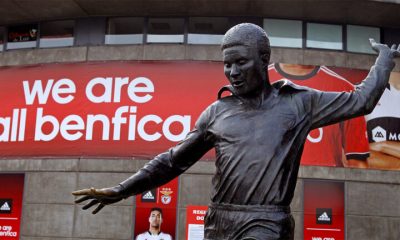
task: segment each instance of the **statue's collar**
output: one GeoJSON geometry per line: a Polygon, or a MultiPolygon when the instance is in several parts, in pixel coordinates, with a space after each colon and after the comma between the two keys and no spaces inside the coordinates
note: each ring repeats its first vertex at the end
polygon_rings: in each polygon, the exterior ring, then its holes
{"type": "MultiPolygon", "coordinates": [[[[297,85],[290,81],[285,79],[286,80],[281,80],[276,82],[271,85],[273,89],[279,90],[277,91],[279,93],[285,90],[290,90],[305,91],[309,88],[306,87],[297,85]]],[[[231,93],[231,95],[237,96],[235,95],[233,86],[229,85],[226,85],[220,89],[218,93],[218,99],[220,99],[222,98],[222,94],[227,91],[231,93]]]]}
{"type": "Polygon", "coordinates": [[[218,99],[221,99],[222,98],[222,94],[227,91],[231,93],[231,95],[235,95],[233,88],[233,86],[229,85],[225,85],[225,86],[221,88],[218,92],[218,99]]]}
{"type": "Polygon", "coordinates": [[[309,88],[303,86],[297,85],[290,81],[286,79],[285,80],[281,80],[276,82],[272,84],[272,87],[276,89],[280,92],[284,90],[289,89],[300,91],[305,91],[309,88]]]}

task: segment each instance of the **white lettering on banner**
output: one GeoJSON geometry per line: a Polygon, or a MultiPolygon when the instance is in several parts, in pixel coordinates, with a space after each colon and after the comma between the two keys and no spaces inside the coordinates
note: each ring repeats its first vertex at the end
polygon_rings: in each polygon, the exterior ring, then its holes
{"type": "Polygon", "coordinates": [[[193,214],[204,215],[206,214],[206,210],[193,210],[193,214]]]}
{"type": "Polygon", "coordinates": [[[46,88],[43,92],[42,80],[35,80],[31,91],[30,92],[29,86],[29,82],[27,81],[23,81],[23,87],[26,105],[32,105],[34,101],[36,96],[38,96],[38,100],[39,104],[44,104],[47,102],[48,98],[52,85],[54,81],[55,80],[51,79],[47,81],[46,88]]]}
{"type": "MultiPolygon", "coordinates": [[[[173,115],[163,118],[155,114],[137,115],[138,106],[117,106],[113,116],[102,114],[72,114],[60,117],[58,113],[46,112],[46,105],[50,97],[57,104],[68,104],[74,100],[77,89],[73,80],[66,78],[61,78],[57,80],[51,78],[46,81],[38,80],[31,82],[27,80],[21,81],[26,105],[42,104],[32,112],[35,123],[31,125],[35,129],[28,129],[29,133],[34,133],[33,139],[37,142],[42,141],[46,142],[51,141],[58,137],[68,141],[76,141],[80,139],[92,140],[97,136],[102,140],[120,141],[122,136],[127,132],[127,141],[133,141],[138,138],[149,142],[158,140],[163,137],[170,141],[177,142],[183,140],[191,128],[191,115],[173,115]],[[179,131],[174,130],[179,125],[179,131]],[[103,131],[97,135],[96,131],[103,131]]],[[[133,79],[126,77],[94,77],[85,85],[85,99],[95,104],[119,103],[122,99],[122,94],[125,90],[126,97],[133,102],[140,104],[148,102],[153,98],[152,94],[155,90],[153,82],[145,77],[137,77],[133,79]]],[[[0,142],[9,142],[24,141],[27,121],[27,108],[15,108],[6,116],[0,116],[0,142]]]]}
{"type": "Polygon", "coordinates": [[[84,128],[84,123],[81,117],[77,115],[68,115],[62,122],[60,126],[60,132],[61,134],[66,140],[71,141],[77,140],[82,137],[83,134],[79,131],[76,132],[72,134],[68,132],[70,131],[77,130],[83,130],[84,128]],[[76,124],[73,123],[75,122],[76,124]]]}
{"type": "Polygon", "coordinates": [[[7,231],[11,231],[12,230],[12,226],[2,226],[0,229],[0,230],[7,231]]]}
{"type": "Polygon", "coordinates": [[[110,130],[111,127],[113,132],[113,140],[120,140],[121,134],[121,128],[123,124],[128,125],[128,140],[136,140],[136,128],[138,136],[147,141],[155,141],[159,139],[164,135],[169,141],[181,141],[190,131],[191,116],[187,115],[182,116],[178,115],[173,115],[169,117],[163,122],[162,118],[156,115],[148,115],[144,116],[137,122],[137,118],[135,114],[137,109],[135,106],[122,106],[117,108],[114,115],[111,119],[111,124],[108,116],[100,114],[96,115],[88,114],[86,120],[86,131],[85,128],[85,121],[81,116],[75,115],[69,115],[60,121],[54,115],[43,115],[43,108],[38,108],[36,115],[35,137],[34,138],[35,141],[51,141],[60,133],[62,138],[69,141],[74,141],[80,139],[84,134],[86,140],[93,140],[93,130],[95,122],[101,122],[103,127],[102,140],[109,140],[110,130]],[[147,123],[153,122],[158,125],[162,123],[162,135],[160,132],[150,133],[146,132],[145,128],[147,123]],[[174,123],[178,123],[182,125],[182,131],[176,135],[171,133],[171,125],[174,123]],[[46,123],[51,125],[51,129],[49,133],[43,133],[43,127],[46,123]],[[126,113],[129,113],[129,122],[127,120],[126,113]]]}
{"type": "Polygon", "coordinates": [[[129,80],[129,78],[127,77],[123,78],[117,77],[115,81],[114,93],[114,97],[113,101],[116,102],[120,102],[121,98],[121,91],[122,86],[128,84],[129,80]]]}
{"type": "Polygon", "coordinates": [[[9,231],[8,232],[2,231],[0,231],[0,236],[11,237],[16,237],[17,236],[17,232],[13,232],[9,231]]]}
{"type": "Polygon", "coordinates": [[[59,125],[58,121],[55,117],[51,115],[43,116],[43,108],[38,108],[37,111],[36,118],[35,135],[34,140],[37,141],[49,141],[55,138],[56,137],[59,130],[59,125]],[[52,129],[50,133],[46,134],[42,132],[42,127],[45,123],[49,123],[52,125],[52,129]]]}
{"type": "MultiPolygon", "coordinates": [[[[86,96],[91,102],[96,103],[101,103],[120,102],[121,96],[122,86],[128,84],[129,78],[116,77],[115,80],[111,77],[104,78],[98,77],[89,81],[86,87],[86,96]],[[93,89],[98,86],[102,86],[104,88],[104,92],[99,96],[94,96],[93,89]],[[112,98],[112,90],[114,84],[114,98],[112,98]]],[[[152,95],[146,94],[143,96],[138,96],[137,93],[154,93],[154,86],[151,80],[147,78],[143,77],[139,77],[132,80],[129,84],[127,89],[127,93],[129,97],[133,102],[140,103],[144,103],[149,101],[152,99],[152,95]],[[139,86],[143,84],[145,86],[139,86]]]]}
{"type": "Polygon", "coordinates": [[[109,139],[110,127],[110,123],[108,117],[105,115],[100,114],[96,115],[93,115],[89,114],[87,120],[86,139],[87,140],[93,140],[93,127],[95,122],[100,121],[102,124],[103,131],[102,136],[102,140],[107,140],[109,139]]]}
{"type": "MultiPolygon", "coordinates": [[[[129,118],[129,124],[130,122],[129,127],[128,136],[128,140],[132,141],[135,140],[136,136],[136,125],[131,123],[135,123],[136,121],[136,115],[130,115],[129,118]]],[[[131,106],[131,111],[134,110],[135,113],[136,111],[136,107],[133,110],[132,107],[131,106]]]]}
{"type": "Polygon", "coordinates": [[[3,130],[1,134],[0,135],[0,142],[7,142],[9,141],[10,123],[10,117],[1,117],[0,120],[0,126],[1,126],[3,130]]]}
{"type": "Polygon", "coordinates": [[[14,142],[18,140],[19,141],[24,141],[25,134],[26,114],[26,109],[24,108],[22,109],[13,109],[13,112],[12,117],[0,117],[0,129],[4,129],[3,130],[0,134],[0,142],[6,142],[10,141],[14,142]],[[11,131],[11,137],[10,134],[10,129],[11,131]]]}
{"type": "MultiPolygon", "coordinates": [[[[125,117],[123,119],[122,115],[123,113],[128,112],[128,106],[124,106],[119,108],[118,108],[115,113],[115,117],[112,118],[112,122],[114,125],[113,140],[120,140],[120,134],[121,124],[126,124],[127,121],[125,117]]],[[[136,108],[135,107],[131,107],[131,113],[134,108],[134,112],[136,112],[136,108]]]]}
{"type": "Polygon", "coordinates": [[[161,134],[157,132],[156,132],[153,134],[149,134],[145,132],[145,124],[149,122],[154,122],[157,124],[161,123],[162,121],[162,120],[159,116],[155,115],[147,115],[140,120],[138,124],[138,133],[144,140],[149,141],[154,141],[158,140],[161,136],[161,134]]]}
{"type": "Polygon", "coordinates": [[[19,116],[19,111],[18,109],[14,109],[13,111],[12,120],[11,137],[11,141],[14,142],[16,141],[17,133],[18,122],[19,116]]]}
{"type": "Polygon", "coordinates": [[[389,139],[387,140],[396,141],[400,140],[400,132],[399,134],[393,133],[390,132],[389,135],[389,139]]]}
{"type": "Polygon", "coordinates": [[[47,81],[45,89],[43,89],[42,82],[41,80],[35,80],[32,89],[30,89],[28,81],[23,81],[23,87],[26,105],[32,105],[37,95],[39,105],[40,104],[46,104],[48,100],[51,91],[54,101],[60,104],[66,104],[70,102],[75,98],[71,93],[75,93],[76,89],[74,82],[70,79],[64,78],[64,79],[57,80],[53,87],[54,79],[50,79],[47,81]],[[70,94],[64,97],[61,97],[60,94],[70,94]]]}
{"type": "Polygon", "coordinates": [[[319,237],[312,237],[312,240],[335,240],[335,238],[329,237],[323,237],[325,238],[319,237]]]}
{"type": "Polygon", "coordinates": [[[18,136],[18,141],[24,141],[25,132],[26,120],[26,109],[20,109],[21,113],[19,125],[18,136]]]}
{"type": "Polygon", "coordinates": [[[130,99],[135,102],[140,103],[144,103],[150,101],[152,97],[150,94],[147,94],[141,97],[136,94],[136,93],[153,93],[154,91],[154,86],[152,82],[148,79],[144,77],[138,77],[131,82],[128,87],[128,94],[130,99]],[[144,84],[145,86],[144,87],[136,86],[140,84],[144,84]]]}
{"type": "Polygon", "coordinates": [[[313,143],[317,143],[321,141],[323,136],[323,128],[318,128],[319,135],[316,138],[312,137],[309,133],[307,136],[307,140],[308,140],[313,143]]]}
{"type": "Polygon", "coordinates": [[[53,87],[52,92],[52,96],[55,101],[60,104],[66,104],[70,102],[74,99],[74,96],[70,94],[75,92],[76,92],[76,88],[74,83],[69,79],[61,79],[57,81],[56,81],[53,87]],[[60,94],[68,94],[70,95],[68,95],[64,97],[60,96],[60,94]]]}
{"type": "Polygon", "coordinates": [[[166,138],[172,141],[180,141],[184,139],[184,138],[190,130],[190,116],[185,116],[173,115],[166,119],[163,125],[163,131],[166,138]],[[170,130],[171,129],[170,127],[174,122],[178,122],[182,123],[183,127],[184,127],[183,131],[179,134],[176,135],[171,133],[170,130]]]}
{"type": "Polygon", "coordinates": [[[17,236],[17,232],[13,232],[12,230],[12,226],[0,226],[0,236],[11,237],[15,237],[17,236]]]}
{"type": "Polygon", "coordinates": [[[91,102],[98,103],[107,103],[111,102],[112,88],[112,79],[111,77],[107,78],[103,78],[100,77],[90,80],[86,87],[86,96],[91,102]],[[103,94],[99,96],[95,96],[93,93],[93,89],[95,86],[99,86],[99,85],[103,86],[104,90],[103,94]]]}

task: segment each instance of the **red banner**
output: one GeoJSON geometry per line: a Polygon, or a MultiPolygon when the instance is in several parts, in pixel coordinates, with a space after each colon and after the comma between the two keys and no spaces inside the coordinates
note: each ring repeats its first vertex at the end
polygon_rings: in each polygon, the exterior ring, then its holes
{"type": "MultiPolygon", "coordinates": [[[[0,111],[0,157],[17,156],[74,156],[129,157],[151,158],[173,146],[182,139],[192,128],[200,113],[217,98],[217,93],[221,86],[228,84],[224,75],[222,62],[186,62],[182,61],[154,62],[107,62],[64,64],[52,64],[21,67],[0,67],[0,97],[3,101],[0,111]]],[[[392,103],[400,100],[400,74],[392,73],[390,84],[373,113],[365,117],[360,117],[311,131],[307,137],[301,162],[302,165],[310,165],[390,169],[400,170],[400,111],[392,103]]],[[[271,64],[268,69],[270,82],[287,79],[299,84],[325,91],[352,91],[355,83],[359,83],[366,75],[368,71],[320,66],[310,66],[287,64],[271,64]]],[[[214,158],[211,153],[205,158],[214,158]]]]}
{"type": "Polygon", "coordinates": [[[335,182],[311,180],[304,180],[304,240],[345,240],[344,219],[344,182],[335,182]]]}
{"type": "Polygon", "coordinates": [[[135,226],[134,233],[135,239],[141,240],[145,239],[151,227],[158,228],[165,237],[164,239],[167,240],[169,235],[175,240],[176,219],[178,196],[178,178],[175,179],[164,185],[155,189],[150,190],[136,196],[135,226]],[[153,215],[159,215],[161,219],[155,220],[153,215]],[[138,237],[141,233],[143,236],[138,237]]]}
{"type": "MultiPolygon", "coordinates": [[[[365,116],[367,127],[370,157],[368,159],[368,167],[375,169],[400,170],[400,109],[397,105],[400,101],[400,72],[392,72],[390,76],[389,83],[373,112],[365,116]]],[[[367,76],[367,71],[342,68],[332,68],[333,70],[353,83],[358,83],[367,76]]]]}
{"type": "Polygon", "coordinates": [[[204,238],[204,220],[208,207],[206,206],[187,206],[186,213],[186,239],[189,240],[203,240],[204,238]]]}
{"type": "MultiPolygon", "coordinates": [[[[302,165],[342,166],[365,167],[369,154],[368,140],[366,136],[366,125],[364,117],[360,117],[312,130],[307,137],[301,161],[302,165]]],[[[354,90],[354,85],[348,79],[361,81],[358,71],[354,71],[356,74],[352,75],[353,71],[347,74],[347,79],[325,66],[309,66],[278,63],[280,64],[271,64],[268,69],[270,81],[273,82],[285,79],[288,79],[296,84],[324,91],[329,91],[340,92],[345,91],[349,92],[354,90]]]]}
{"type": "Polygon", "coordinates": [[[24,183],[24,174],[2,174],[0,177],[1,188],[0,193],[0,239],[5,240],[16,240],[20,239],[20,229],[22,206],[22,202],[24,183]]]}
{"type": "Polygon", "coordinates": [[[0,115],[0,151],[2,156],[140,156],[150,157],[166,150],[184,138],[193,126],[200,113],[211,103],[216,100],[219,88],[227,83],[220,63],[198,62],[110,62],[104,63],[56,64],[13,68],[1,68],[0,73],[0,99],[3,99],[0,115]]]}

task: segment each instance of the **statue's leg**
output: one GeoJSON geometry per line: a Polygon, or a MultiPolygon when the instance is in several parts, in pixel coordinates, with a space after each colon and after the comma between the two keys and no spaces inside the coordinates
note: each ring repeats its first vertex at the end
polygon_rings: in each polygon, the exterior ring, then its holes
{"type": "Polygon", "coordinates": [[[293,218],[291,214],[276,212],[274,213],[267,213],[269,219],[266,219],[264,214],[262,218],[255,218],[251,220],[242,226],[235,234],[233,239],[238,240],[251,240],[249,239],[258,240],[294,240],[294,231],[295,223],[293,218]]]}
{"type": "Polygon", "coordinates": [[[268,225],[263,225],[259,224],[255,226],[249,228],[244,232],[238,236],[235,236],[234,240],[293,240],[294,238],[293,229],[291,229],[291,226],[286,226],[282,229],[281,226],[274,225],[276,224],[270,222],[268,225]]]}
{"type": "Polygon", "coordinates": [[[205,240],[219,240],[223,239],[236,240],[252,239],[257,240],[293,240],[294,225],[294,221],[289,207],[263,206],[252,206],[230,205],[223,204],[219,205],[213,204],[208,209],[205,219],[205,240]]]}

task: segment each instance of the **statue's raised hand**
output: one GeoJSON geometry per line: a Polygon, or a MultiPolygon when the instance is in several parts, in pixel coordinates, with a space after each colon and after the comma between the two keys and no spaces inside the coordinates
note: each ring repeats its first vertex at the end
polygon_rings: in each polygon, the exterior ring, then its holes
{"type": "Polygon", "coordinates": [[[118,185],[114,187],[97,189],[94,188],[78,190],[71,193],[75,196],[82,196],[76,200],[75,199],[75,203],[80,203],[88,200],[92,200],[82,207],[83,210],[89,209],[91,207],[97,205],[97,206],[92,212],[94,215],[98,212],[106,205],[112,204],[120,201],[125,198],[124,197],[122,193],[122,187],[118,185]]]}
{"type": "Polygon", "coordinates": [[[370,41],[371,46],[373,50],[380,54],[386,54],[392,58],[399,57],[400,55],[400,43],[396,48],[396,46],[394,43],[390,49],[386,44],[377,43],[374,39],[371,38],[370,41]]]}

